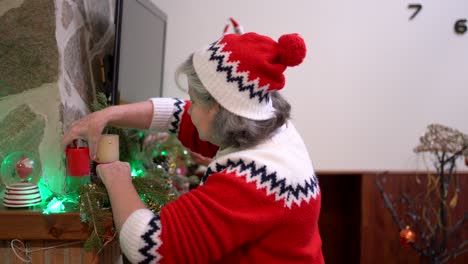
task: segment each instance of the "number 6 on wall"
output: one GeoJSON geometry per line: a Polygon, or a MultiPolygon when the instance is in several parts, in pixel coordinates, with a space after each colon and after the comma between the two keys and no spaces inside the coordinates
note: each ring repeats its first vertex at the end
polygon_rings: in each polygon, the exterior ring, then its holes
{"type": "Polygon", "coordinates": [[[454,29],[457,34],[462,34],[466,33],[467,29],[467,24],[466,26],[467,19],[460,19],[458,20],[457,20],[454,26],[454,29]]]}

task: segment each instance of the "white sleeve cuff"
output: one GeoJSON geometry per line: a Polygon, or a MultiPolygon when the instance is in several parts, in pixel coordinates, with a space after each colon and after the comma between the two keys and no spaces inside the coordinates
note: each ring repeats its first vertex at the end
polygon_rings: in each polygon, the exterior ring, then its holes
{"type": "Polygon", "coordinates": [[[123,225],[119,235],[120,246],[122,251],[129,260],[133,263],[139,262],[145,260],[145,255],[142,254],[141,250],[146,247],[148,247],[148,241],[145,241],[145,235],[148,235],[148,238],[155,242],[148,249],[151,255],[157,259],[162,257],[157,255],[156,250],[160,247],[162,243],[160,239],[161,227],[159,216],[155,216],[149,209],[139,209],[132,213],[127,219],[123,225]],[[157,228],[152,227],[156,221],[157,228]]]}
{"type": "Polygon", "coordinates": [[[151,124],[149,128],[153,130],[160,130],[167,131],[170,127],[170,122],[173,116],[175,105],[176,100],[171,98],[151,98],[153,105],[153,115],[151,124]]]}

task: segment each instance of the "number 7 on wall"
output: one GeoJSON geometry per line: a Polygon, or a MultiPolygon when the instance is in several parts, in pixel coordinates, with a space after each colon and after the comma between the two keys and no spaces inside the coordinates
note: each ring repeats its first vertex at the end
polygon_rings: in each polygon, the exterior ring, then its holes
{"type": "Polygon", "coordinates": [[[414,13],[410,16],[409,20],[415,19],[414,18],[422,9],[422,5],[420,4],[409,4],[408,7],[408,9],[415,9],[414,13]]]}

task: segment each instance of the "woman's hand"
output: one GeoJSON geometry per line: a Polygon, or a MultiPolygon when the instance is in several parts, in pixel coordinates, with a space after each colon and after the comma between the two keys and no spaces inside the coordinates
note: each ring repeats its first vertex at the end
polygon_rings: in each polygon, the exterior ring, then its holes
{"type": "Polygon", "coordinates": [[[120,185],[127,182],[131,183],[131,172],[129,163],[117,161],[115,162],[103,164],[99,164],[96,168],[97,175],[100,177],[106,188],[111,189],[115,183],[120,184],[120,185]]]}
{"type": "Polygon", "coordinates": [[[94,112],[83,118],[74,122],[65,134],[62,140],[62,147],[65,148],[76,139],[81,138],[87,140],[90,151],[90,155],[93,160],[96,158],[97,147],[97,143],[104,128],[107,124],[119,127],[124,127],[141,128],[146,129],[150,127],[153,117],[153,104],[150,100],[136,103],[124,105],[111,106],[99,111],[94,112]]]}
{"type": "Polygon", "coordinates": [[[120,232],[124,223],[131,214],[137,210],[146,208],[146,205],[143,203],[132,182],[130,166],[129,163],[117,161],[111,163],[101,164],[97,166],[96,170],[97,174],[101,179],[107,190],[110,200],[112,206],[113,218],[116,227],[119,233],[120,232]]]}
{"type": "Polygon", "coordinates": [[[102,132],[105,127],[108,123],[110,119],[110,113],[106,109],[89,114],[81,119],[74,121],[67,131],[63,136],[61,144],[64,149],[75,140],[80,138],[86,140],[88,144],[90,151],[90,155],[92,159],[96,159],[97,143],[102,132]]]}

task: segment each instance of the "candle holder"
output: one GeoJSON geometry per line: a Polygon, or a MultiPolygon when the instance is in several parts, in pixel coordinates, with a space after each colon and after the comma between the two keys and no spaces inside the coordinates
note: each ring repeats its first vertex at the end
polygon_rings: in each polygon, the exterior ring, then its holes
{"type": "Polygon", "coordinates": [[[114,162],[119,161],[120,157],[119,152],[119,135],[115,134],[103,134],[100,138],[97,145],[97,150],[95,162],[93,162],[91,173],[91,182],[99,184],[101,181],[98,176],[96,170],[97,165],[101,164],[114,162]]]}
{"type": "Polygon", "coordinates": [[[104,163],[109,163],[120,160],[119,159],[119,135],[113,134],[102,134],[98,142],[96,157],[96,162],[101,164],[104,163]]]}
{"type": "Polygon", "coordinates": [[[82,185],[90,183],[90,164],[89,147],[69,147],[66,149],[66,153],[67,183],[67,192],[77,192],[82,185]]]}

